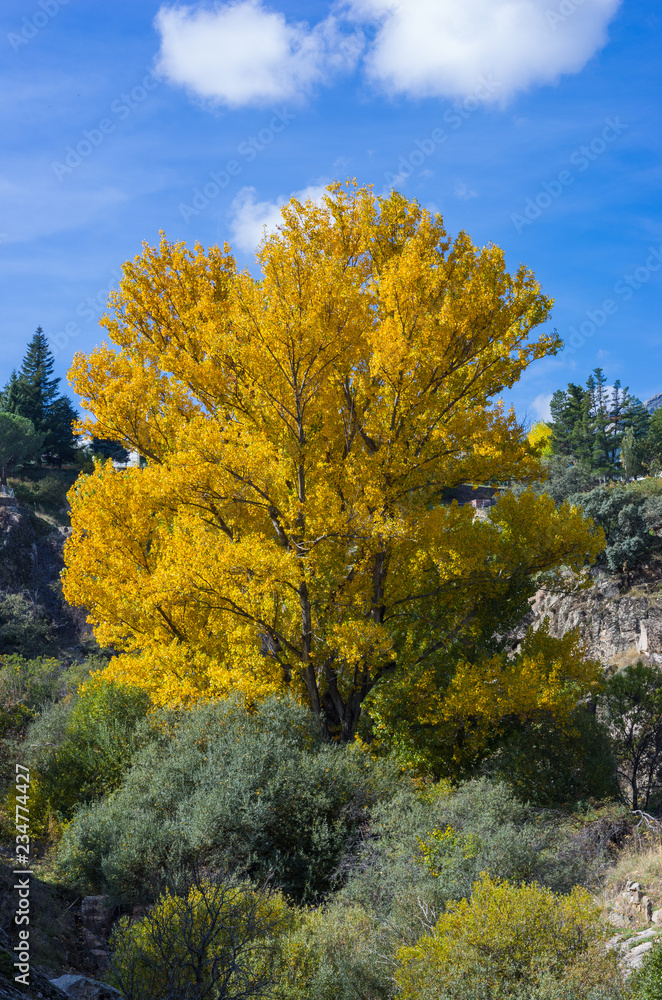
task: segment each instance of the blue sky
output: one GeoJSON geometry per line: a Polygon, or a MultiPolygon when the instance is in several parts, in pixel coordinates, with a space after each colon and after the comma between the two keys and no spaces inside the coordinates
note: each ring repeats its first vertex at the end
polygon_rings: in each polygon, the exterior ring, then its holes
{"type": "Polygon", "coordinates": [[[0,17],[2,143],[0,149],[0,378],[4,383],[37,325],[42,325],[56,354],[57,374],[64,377],[75,351],[87,351],[103,338],[97,322],[123,261],[140,253],[142,240],[154,244],[161,228],[171,240],[231,243],[241,265],[249,265],[263,226],[273,224],[278,205],[296,191],[318,196],[325,183],[351,176],[381,192],[393,186],[442,214],[452,235],[465,228],[477,243],[499,243],[511,269],[526,262],[556,302],[551,322],[567,343],[563,353],[533,365],[508,397],[521,417],[543,415],[549,395],[569,381],[583,381],[597,364],[644,399],[662,390],[662,242],[661,97],[662,8],[643,0],[431,0],[358,0],[261,3],[257,0],[176,7],[150,0],[4,0],[0,17]]]}

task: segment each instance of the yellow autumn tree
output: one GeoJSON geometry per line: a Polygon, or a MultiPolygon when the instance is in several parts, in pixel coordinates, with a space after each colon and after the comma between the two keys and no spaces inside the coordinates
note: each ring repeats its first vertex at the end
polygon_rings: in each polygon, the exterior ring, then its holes
{"type": "Polygon", "coordinates": [[[532,426],[527,435],[529,443],[534,447],[538,448],[541,455],[545,457],[550,457],[553,453],[551,440],[553,432],[551,425],[543,421],[538,421],[532,426]]]}
{"type": "Polygon", "coordinates": [[[441,220],[396,193],[381,199],[370,190],[335,184],[320,205],[293,200],[282,209],[282,223],[258,248],[259,278],[237,270],[231,250],[162,242],[127,264],[104,325],[112,344],[75,358],[70,378],[91,416],[81,428],[139,451],[145,465],[117,472],[109,462],[78,481],[71,494],[73,533],[66,550],[65,590],[68,601],[88,609],[99,641],[121,651],[108,668],[112,677],[142,685],[160,703],[182,703],[239,689],[252,698],[286,690],[325,717],[329,733],[351,739],[366,695],[391,683],[425,685],[450,647],[475,648],[501,618],[519,614],[535,584],[562,564],[577,572],[602,547],[599,536],[577,511],[528,494],[504,497],[485,517],[448,499],[457,484],[491,484],[540,475],[537,457],[513,414],[494,399],[513,385],[531,362],[559,349],[555,334],[530,335],[548,316],[551,304],[525,266],[510,275],[498,246],[476,247],[465,232],[451,240],[441,220]]]}

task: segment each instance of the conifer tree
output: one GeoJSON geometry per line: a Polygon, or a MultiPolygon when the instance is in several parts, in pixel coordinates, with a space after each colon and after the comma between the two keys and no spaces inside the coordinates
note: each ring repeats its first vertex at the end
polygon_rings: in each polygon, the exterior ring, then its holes
{"type": "Polygon", "coordinates": [[[37,433],[43,436],[44,453],[48,460],[60,465],[65,462],[74,460],[76,444],[72,426],[78,415],[70,399],[59,394],[58,387],[61,379],[53,377],[54,359],[42,328],[38,327],[28,347],[19,372],[14,371],[2,394],[3,407],[7,412],[14,413],[29,420],[37,433]]]}
{"type": "Polygon", "coordinates": [[[653,412],[649,419],[649,425],[644,445],[643,444],[649,465],[654,465],[658,470],[662,465],[662,407],[653,412]]]}

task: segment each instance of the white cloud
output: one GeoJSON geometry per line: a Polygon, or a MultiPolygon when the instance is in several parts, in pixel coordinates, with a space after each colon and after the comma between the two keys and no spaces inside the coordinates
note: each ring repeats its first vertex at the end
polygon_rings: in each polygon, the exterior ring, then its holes
{"type": "Polygon", "coordinates": [[[233,108],[304,97],[317,84],[330,83],[337,72],[353,68],[363,52],[365,73],[379,91],[410,97],[474,97],[503,104],[515,93],[535,85],[553,83],[563,74],[578,73],[607,40],[607,28],[622,0],[336,0],[329,5],[330,14],[315,26],[288,20],[283,12],[265,9],[261,0],[231,0],[209,6],[162,6],[155,21],[162,38],[158,70],[173,83],[182,85],[198,96],[233,108]],[[374,38],[366,49],[363,31],[367,26],[374,38]]]}
{"type": "MultiPolygon", "coordinates": [[[[289,199],[281,196],[274,202],[265,201],[255,202],[256,190],[252,187],[243,187],[232,202],[230,226],[234,245],[245,253],[253,253],[265,234],[273,232],[282,221],[281,208],[289,199]]],[[[296,197],[301,203],[310,200],[320,204],[326,191],[325,186],[309,186],[289,197],[296,197]]]]}
{"type": "Polygon", "coordinates": [[[606,29],[621,0],[348,0],[346,8],[350,16],[363,23],[369,20],[377,24],[376,38],[365,60],[368,75],[377,87],[393,95],[400,94],[412,97],[464,97],[484,90],[484,80],[493,86],[493,92],[482,99],[503,102],[516,92],[534,85],[555,82],[563,73],[578,73],[607,39],[606,29]]]}
{"type": "Polygon", "coordinates": [[[551,421],[551,415],[550,404],[552,397],[552,393],[543,393],[539,395],[532,401],[531,406],[538,420],[547,421],[551,421]]]}
{"type": "Polygon", "coordinates": [[[288,22],[283,13],[267,11],[259,0],[240,0],[204,8],[180,6],[160,8],[156,18],[156,26],[162,36],[158,70],[173,83],[185,86],[198,96],[235,108],[248,105],[262,105],[273,101],[299,98],[307,94],[315,84],[327,82],[335,72],[351,68],[356,62],[363,43],[361,32],[341,35],[336,19],[330,16],[311,30],[307,24],[288,22]]]}

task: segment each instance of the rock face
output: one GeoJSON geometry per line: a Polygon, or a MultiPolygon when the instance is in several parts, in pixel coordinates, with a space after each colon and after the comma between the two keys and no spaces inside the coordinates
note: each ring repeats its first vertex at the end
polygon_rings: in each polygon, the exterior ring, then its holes
{"type": "Polygon", "coordinates": [[[0,498],[0,592],[27,594],[43,609],[53,625],[56,639],[52,655],[58,655],[55,646],[66,647],[77,644],[90,633],[85,611],[67,606],[61,593],[60,575],[64,566],[63,551],[66,539],[71,532],[71,528],[56,528],[34,515],[30,508],[0,498]]]}
{"type": "Polygon", "coordinates": [[[109,902],[109,897],[104,895],[85,896],[81,904],[81,935],[87,950],[94,960],[98,968],[104,969],[108,963],[108,955],[106,947],[106,943],[110,935],[113,919],[113,910],[109,902]]]}
{"type": "Polygon", "coordinates": [[[533,600],[531,614],[527,617],[526,624],[539,624],[548,617],[551,634],[559,637],[578,627],[591,657],[600,660],[605,667],[619,667],[642,660],[662,664],[662,593],[657,594],[657,583],[627,590],[619,578],[597,571],[592,589],[565,595],[540,589],[533,600]]]}
{"type": "Polygon", "coordinates": [[[653,396],[646,400],[644,404],[645,409],[651,414],[656,410],[662,406],[662,393],[653,396]]]}

